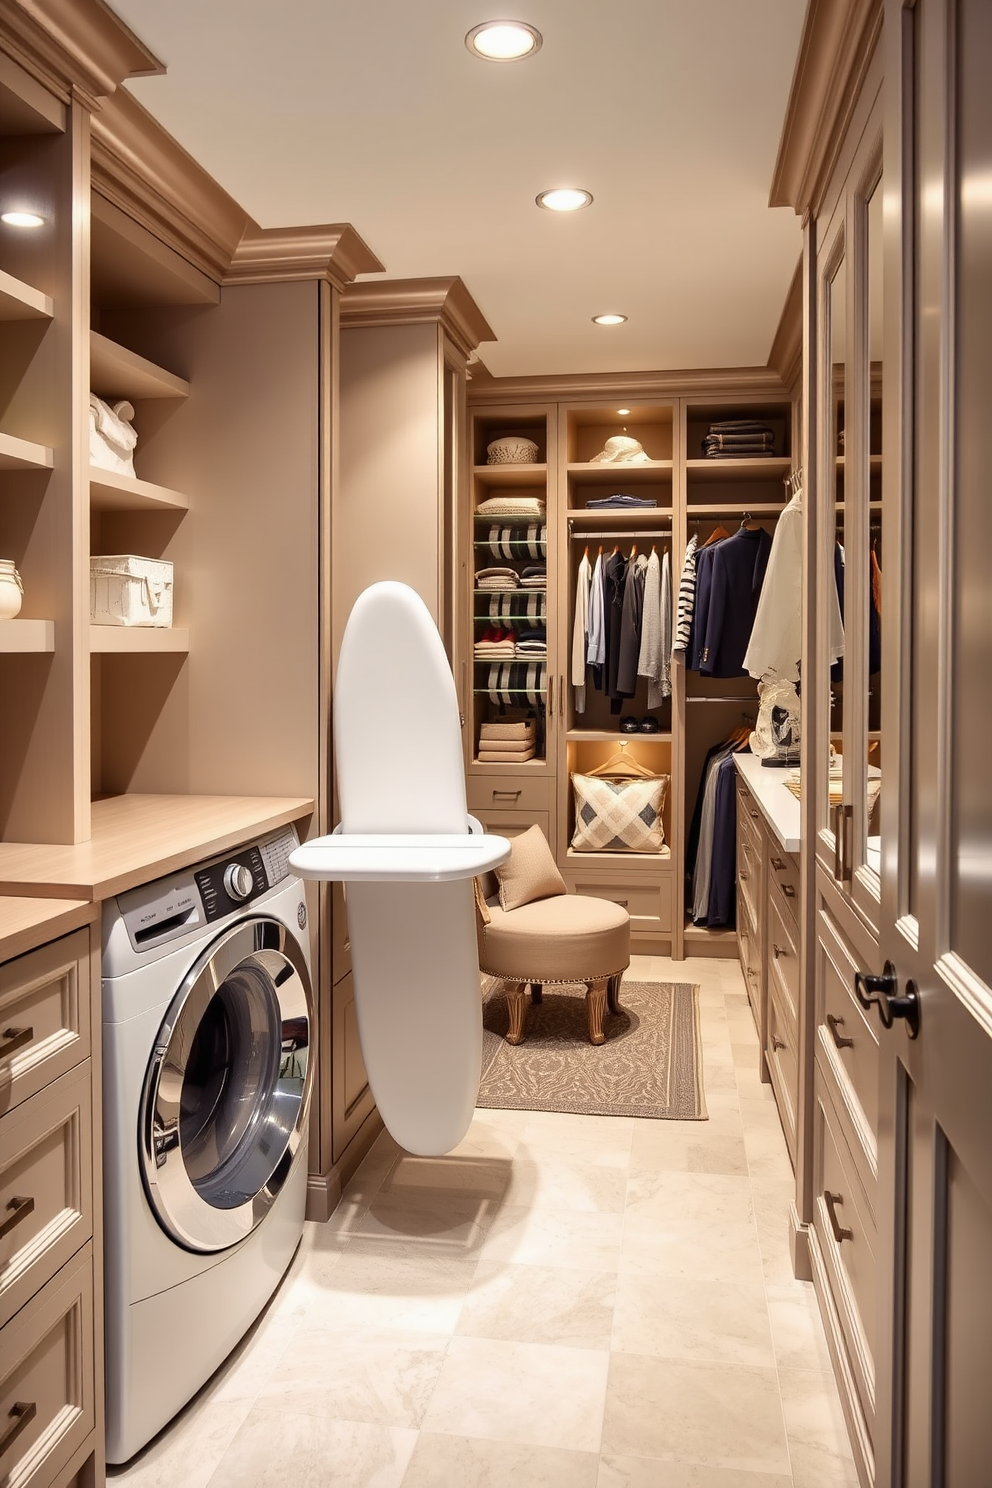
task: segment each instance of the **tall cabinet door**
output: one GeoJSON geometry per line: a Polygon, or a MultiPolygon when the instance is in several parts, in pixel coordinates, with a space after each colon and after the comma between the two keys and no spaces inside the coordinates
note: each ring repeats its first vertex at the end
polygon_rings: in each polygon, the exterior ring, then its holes
{"type": "Polygon", "coordinates": [[[889,137],[902,142],[901,193],[893,192],[889,225],[896,274],[886,308],[887,347],[901,367],[898,566],[889,561],[884,598],[887,656],[898,650],[898,666],[886,679],[883,725],[899,739],[893,787],[883,792],[881,950],[890,962],[891,980],[864,989],[880,1022],[880,1329],[888,1346],[879,1352],[878,1483],[966,1488],[988,1481],[992,1447],[989,1376],[992,1359],[992,1293],[987,1280],[992,1241],[992,941],[989,925],[992,827],[988,732],[992,639],[988,568],[992,542],[992,452],[987,435],[992,389],[992,102],[988,84],[992,12],[986,0],[891,0],[886,12],[889,137]]]}

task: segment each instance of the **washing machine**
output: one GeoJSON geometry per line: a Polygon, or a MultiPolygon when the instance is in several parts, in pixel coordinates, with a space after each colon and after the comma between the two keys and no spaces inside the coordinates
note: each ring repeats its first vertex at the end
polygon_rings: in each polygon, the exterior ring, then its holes
{"type": "Polygon", "coordinates": [[[304,890],[287,863],[298,839],[291,827],[118,896],[105,906],[103,928],[104,1157],[107,1459],[125,1462],[159,1431],[222,1363],[256,1318],[287,1268],[302,1235],[306,1193],[306,1131],[315,1044],[315,1021],[304,890]]]}

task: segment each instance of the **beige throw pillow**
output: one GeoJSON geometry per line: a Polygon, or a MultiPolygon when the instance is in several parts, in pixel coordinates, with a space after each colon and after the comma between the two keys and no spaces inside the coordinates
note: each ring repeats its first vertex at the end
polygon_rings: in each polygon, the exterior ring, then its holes
{"type": "Polygon", "coordinates": [[[505,912],[533,902],[567,892],[566,886],[557,868],[547,841],[540,827],[535,824],[511,840],[511,850],[509,858],[495,869],[500,884],[499,895],[500,905],[505,912]]]}
{"type": "Polygon", "coordinates": [[[669,776],[618,780],[601,777],[589,777],[577,773],[572,775],[575,803],[575,826],[571,846],[574,851],[660,852],[665,843],[662,814],[669,781],[669,776]]]}

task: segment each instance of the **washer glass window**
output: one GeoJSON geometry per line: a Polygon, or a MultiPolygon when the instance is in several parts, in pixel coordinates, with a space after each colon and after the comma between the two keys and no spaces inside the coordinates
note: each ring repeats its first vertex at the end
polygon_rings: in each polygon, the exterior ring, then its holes
{"type": "Polygon", "coordinates": [[[238,1242],[261,1221],[286,1179],[301,1138],[309,1101],[312,993],[301,950],[286,928],[274,920],[259,918],[239,923],[216,941],[189,973],[161,1028],[146,1079],[142,1109],[141,1156],[146,1189],[159,1221],[173,1237],[193,1250],[217,1250],[238,1242]]]}

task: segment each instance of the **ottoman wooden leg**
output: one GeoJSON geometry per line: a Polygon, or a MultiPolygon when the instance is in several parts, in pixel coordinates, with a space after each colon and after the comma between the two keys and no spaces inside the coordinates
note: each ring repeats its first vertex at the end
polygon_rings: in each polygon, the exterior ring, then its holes
{"type": "Polygon", "coordinates": [[[533,1004],[538,1005],[542,1003],[543,999],[543,986],[539,983],[530,983],[531,999],[533,1004]]]}
{"type": "Polygon", "coordinates": [[[619,1002],[619,994],[622,976],[622,971],[609,978],[607,990],[607,1008],[612,1015],[623,1011],[619,1002]]]}
{"type": "Polygon", "coordinates": [[[509,1022],[506,1041],[512,1045],[518,1045],[524,1041],[524,1023],[527,1005],[524,990],[524,984],[519,982],[504,982],[503,990],[506,1000],[509,1022]]]}
{"type": "Polygon", "coordinates": [[[607,999],[607,977],[587,983],[587,1011],[589,1039],[593,1045],[602,1045],[605,1040],[603,1025],[607,999]]]}

